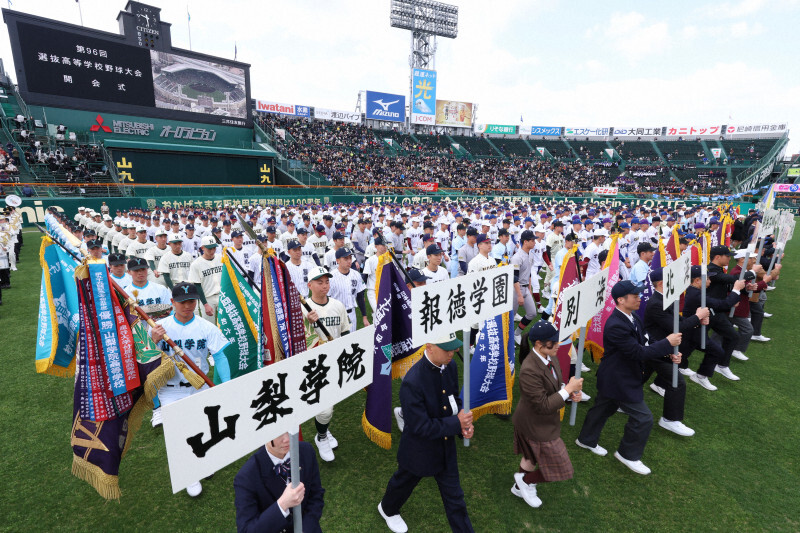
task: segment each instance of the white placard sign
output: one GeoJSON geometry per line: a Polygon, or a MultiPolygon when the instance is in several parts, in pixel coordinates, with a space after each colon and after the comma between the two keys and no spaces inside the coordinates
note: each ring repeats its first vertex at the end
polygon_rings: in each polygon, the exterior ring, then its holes
{"type": "Polygon", "coordinates": [[[162,407],[164,432],[172,487],[174,493],[212,474],[285,432],[296,432],[299,425],[370,384],[373,378],[374,325],[320,346],[162,407]]]}
{"type": "Polygon", "coordinates": [[[780,219],[780,211],[772,209],[767,209],[764,213],[762,223],[762,228],[759,233],[759,235],[765,237],[775,232],[775,231],[780,219]]]}
{"type": "Polygon", "coordinates": [[[452,332],[471,328],[473,324],[499,315],[512,309],[513,274],[514,268],[511,264],[503,267],[489,269],[429,285],[418,287],[411,290],[412,304],[411,316],[412,324],[412,345],[418,346],[435,341],[452,332]]]}
{"type": "Polygon", "coordinates": [[[665,310],[673,303],[679,300],[681,295],[691,284],[691,255],[687,254],[679,257],[663,268],[663,309],[665,310]]]}
{"type": "Polygon", "coordinates": [[[606,288],[609,276],[609,268],[606,268],[579,284],[574,285],[564,290],[559,296],[559,301],[563,302],[561,319],[559,327],[559,338],[562,342],[578,329],[586,325],[604,307],[606,288]]]}

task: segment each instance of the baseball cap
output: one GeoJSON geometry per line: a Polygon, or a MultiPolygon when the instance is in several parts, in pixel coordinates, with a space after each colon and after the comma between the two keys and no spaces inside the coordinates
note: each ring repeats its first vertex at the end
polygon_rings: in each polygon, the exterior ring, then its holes
{"type": "Polygon", "coordinates": [[[86,242],[87,249],[97,248],[101,248],[102,246],[102,241],[98,239],[93,239],[86,242]]]}
{"type": "Polygon", "coordinates": [[[269,226],[266,228],[266,232],[269,233],[276,233],[276,228],[273,226],[269,226]]]}
{"type": "Polygon", "coordinates": [[[652,270],[649,275],[651,282],[662,281],[663,279],[663,268],[658,268],[660,269],[652,270]]]}
{"type": "Polygon", "coordinates": [[[172,234],[168,237],[168,241],[169,243],[178,242],[183,242],[183,240],[180,236],[179,234],[172,234]]]}
{"type": "Polygon", "coordinates": [[[145,269],[149,267],[145,259],[137,257],[135,257],[128,260],[127,267],[129,271],[136,270],[145,269]]]}
{"type": "Polygon", "coordinates": [[[308,230],[306,228],[302,227],[297,229],[297,234],[299,235],[304,234],[308,234],[308,230]]]}
{"type": "Polygon", "coordinates": [[[323,276],[332,277],[332,274],[324,267],[319,266],[311,269],[308,274],[308,280],[311,281],[315,280],[323,276]]]}
{"type": "Polygon", "coordinates": [[[702,267],[699,265],[693,265],[691,268],[691,278],[694,279],[702,276],[702,267]]]}
{"type": "Polygon", "coordinates": [[[479,244],[483,242],[488,241],[488,236],[485,234],[479,234],[477,235],[476,244],[479,244]]]}
{"type": "Polygon", "coordinates": [[[538,340],[541,341],[558,341],[558,331],[552,323],[544,320],[540,320],[531,326],[528,335],[529,340],[532,343],[538,340]]]}
{"type": "Polygon", "coordinates": [[[344,239],[345,237],[346,236],[342,233],[338,231],[335,231],[333,234],[332,238],[333,240],[344,239]]]}
{"type": "Polygon", "coordinates": [[[190,223],[188,224],[186,224],[184,228],[185,231],[191,231],[195,229],[194,225],[190,223]]]}
{"type": "Polygon", "coordinates": [[[238,237],[242,237],[243,235],[244,234],[240,231],[234,231],[231,233],[231,237],[233,238],[238,237]]]}
{"type": "Polygon", "coordinates": [[[338,249],[335,254],[335,258],[338,260],[340,258],[352,256],[352,252],[347,248],[343,247],[338,249]]]}
{"type": "Polygon", "coordinates": [[[509,234],[508,230],[504,228],[498,231],[498,237],[503,236],[508,236],[509,234]]]}
{"type": "Polygon", "coordinates": [[[735,252],[734,258],[737,259],[741,259],[746,257],[747,255],[747,250],[745,249],[740,249],[735,252]]]}
{"type": "Polygon", "coordinates": [[[108,256],[108,264],[113,266],[120,265],[126,265],[126,255],[119,253],[115,253],[108,256]]]}
{"type": "Polygon", "coordinates": [[[295,240],[290,240],[287,245],[287,250],[290,250],[298,248],[302,248],[302,246],[299,241],[295,240]]]}
{"type": "Polygon", "coordinates": [[[440,348],[444,350],[449,351],[455,350],[462,346],[462,342],[459,340],[454,332],[452,332],[439,339],[432,343],[436,345],[440,348]]]}
{"type": "Polygon", "coordinates": [[[594,230],[593,235],[595,237],[608,237],[609,235],[608,231],[604,228],[601,228],[594,230]]]}
{"type": "Polygon", "coordinates": [[[629,280],[623,280],[617,282],[613,287],[611,291],[612,299],[616,300],[618,298],[626,296],[630,294],[639,294],[643,291],[643,287],[637,287],[634,283],[629,280]]]}
{"type": "Polygon", "coordinates": [[[648,242],[642,242],[637,245],[637,254],[639,254],[645,252],[655,251],[656,249],[648,242]]]}
{"type": "Polygon", "coordinates": [[[408,269],[409,278],[415,283],[419,283],[426,282],[428,278],[422,271],[416,268],[408,269]]]}
{"type": "Polygon", "coordinates": [[[168,235],[168,232],[162,227],[161,227],[155,231],[154,236],[157,236],[168,235]]]}
{"type": "Polygon", "coordinates": [[[733,256],[734,255],[727,246],[719,245],[711,248],[709,256],[713,259],[716,256],[720,255],[724,255],[733,256]]]}
{"type": "Polygon", "coordinates": [[[426,255],[435,255],[442,254],[443,252],[441,248],[440,248],[438,244],[431,244],[433,245],[429,245],[426,249],[426,255]]]}
{"type": "Polygon", "coordinates": [[[193,283],[186,282],[182,282],[175,285],[172,290],[172,299],[176,302],[181,302],[193,299],[199,299],[199,295],[197,289],[193,283]]]}
{"type": "Polygon", "coordinates": [[[215,238],[211,235],[205,235],[201,240],[201,246],[203,247],[210,248],[214,248],[218,246],[218,244],[215,238]]]}
{"type": "Polygon", "coordinates": [[[473,227],[469,227],[466,232],[466,235],[469,236],[477,236],[478,234],[478,230],[473,227]]]}

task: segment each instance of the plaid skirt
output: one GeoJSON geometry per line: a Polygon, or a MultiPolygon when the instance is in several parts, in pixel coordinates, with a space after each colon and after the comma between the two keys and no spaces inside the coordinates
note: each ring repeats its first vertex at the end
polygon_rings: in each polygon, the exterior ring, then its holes
{"type": "Polygon", "coordinates": [[[561,438],[545,442],[535,441],[527,439],[515,429],[514,434],[514,454],[522,454],[524,458],[537,465],[545,480],[549,482],[567,480],[573,477],[574,471],[565,444],[561,438]]]}

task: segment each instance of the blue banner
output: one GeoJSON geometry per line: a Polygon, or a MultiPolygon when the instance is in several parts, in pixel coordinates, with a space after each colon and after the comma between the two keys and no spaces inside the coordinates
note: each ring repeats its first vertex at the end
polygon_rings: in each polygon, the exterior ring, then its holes
{"type": "Polygon", "coordinates": [[[411,113],[411,123],[418,124],[435,124],[437,71],[414,68],[412,71],[412,90],[411,113]]]}
{"type": "Polygon", "coordinates": [[[366,91],[367,102],[366,109],[366,118],[368,119],[398,122],[405,122],[405,96],[401,95],[371,91],[366,91]]]}
{"type": "Polygon", "coordinates": [[[471,376],[470,374],[471,410],[475,420],[487,413],[510,414],[512,405],[512,391],[515,372],[514,365],[515,345],[511,330],[514,326],[512,311],[485,321],[476,341],[475,348],[470,364],[471,376]]]}
{"type": "Polygon", "coordinates": [[[561,135],[561,127],[532,126],[522,125],[520,127],[520,135],[543,136],[557,136],[561,135]]]}
{"type": "Polygon", "coordinates": [[[73,275],[78,262],[45,237],[40,252],[40,262],[43,269],[40,296],[38,328],[36,351],[36,372],[66,377],[74,374],[75,356],[79,322],[79,308],[77,288],[73,275]]]}

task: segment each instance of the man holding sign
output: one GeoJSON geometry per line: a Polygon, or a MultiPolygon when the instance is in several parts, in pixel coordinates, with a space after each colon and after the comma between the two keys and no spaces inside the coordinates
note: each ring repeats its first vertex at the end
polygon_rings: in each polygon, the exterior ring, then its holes
{"type": "Polygon", "coordinates": [[[661,340],[647,346],[643,326],[636,312],[639,308],[641,289],[628,280],[623,280],[614,285],[611,292],[616,308],[608,318],[603,333],[605,355],[597,373],[597,383],[598,393],[593,406],[588,412],[576,444],[602,457],[608,452],[597,443],[606,421],[619,409],[629,416],[622,439],[615,457],[634,472],[644,475],[650,474],[650,469],[640,461],[653,424],[652,414],[645,403],[642,389],[645,364],[647,360],[660,358],[669,355],[673,363],[679,362],[681,355],[671,353],[670,347],[678,346],[681,341],[681,333],[673,333],[661,340]]]}

